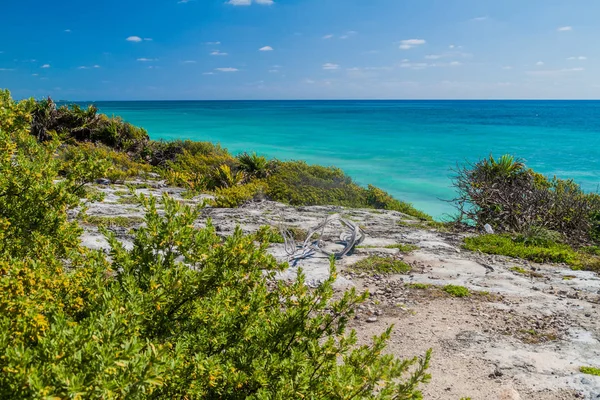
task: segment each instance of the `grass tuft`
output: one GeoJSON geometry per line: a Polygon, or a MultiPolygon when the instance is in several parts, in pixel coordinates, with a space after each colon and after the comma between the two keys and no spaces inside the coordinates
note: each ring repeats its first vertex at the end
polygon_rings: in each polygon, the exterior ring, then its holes
{"type": "Polygon", "coordinates": [[[399,243],[399,244],[388,245],[384,247],[390,249],[398,249],[403,253],[409,253],[411,252],[419,249],[419,247],[414,245],[408,244],[403,244],[399,243]]]}
{"type": "Polygon", "coordinates": [[[468,297],[472,294],[471,293],[468,288],[467,288],[463,286],[451,285],[447,285],[442,288],[442,290],[448,294],[453,297],[468,297]]]}
{"type": "Polygon", "coordinates": [[[584,269],[600,271],[600,257],[580,252],[565,244],[555,243],[550,242],[543,244],[536,244],[524,241],[521,237],[514,238],[509,235],[483,235],[481,236],[465,238],[464,248],[472,251],[479,251],[489,254],[501,255],[528,260],[539,263],[564,263],[569,265],[574,269],[584,269]]]}
{"type": "Polygon", "coordinates": [[[411,266],[400,260],[396,260],[392,258],[376,256],[371,256],[354,264],[350,268],[358,272],[365,272],[373,274],[405,274],[411,271],[411,266]]]}

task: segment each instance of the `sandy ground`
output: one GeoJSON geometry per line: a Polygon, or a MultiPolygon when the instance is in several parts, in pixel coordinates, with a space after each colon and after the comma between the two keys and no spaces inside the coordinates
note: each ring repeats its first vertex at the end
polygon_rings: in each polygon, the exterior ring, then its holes
{"type": "MultiPolygon", "coordinates": [[[[594,273],[570,270],[567,266],[532,264],[522,260],[472,253],[461,249],[463,235],[439,232],[414,226],[409,218],[398,212],[348,209],[324,206],[295,208],[272,202],[259,202],[235,209],[205,209],[199,225],[211,218],[219,233],[227,236],[238,224],[248,233],[263,225],[296,227],[308,230],[334,214],[339,214],[361,226],[368,236],[362,247],[338,262],[340,277],[336,283],[338,291],[353,286],[371,293],[370,299],[358,311],[357,317],[351,325],[364,343],[393,324],[395,329],[387,351],[401,357],[413,357],[433,348],[431,369],[432,381],[424,389],[425,399],[473,399],[600,399],[600,378],[578,372],[581,366],[600,366],[600,279],[594,273]],[[413,267],[409,275],[375,276],[353,273],[350,267],[359,260],[373,254],[402,259],[413,267]],[[452,298],[439,289],[447,284],[463,285],[476,294],[467,298],[452,298]],[[414,244],[420,248],[408,255],[384,247],[396,243],[414,244]],[[411,288],[410,282],[434,285],[427,290],[411,288]],[[516,266],[532,272],[534,276],[526,276],[510,270],[516,266]]],[[[104,201],[88,205],[87,214],[99,216],[141,216],[137,206],[120,202],[125,187],[98,186],[107,195],[104,201]]],[[[326,257],[317,256],[300,262],[281,275],[280,279],[293,279],[299,267],[304,269],[309,284],[317,284],[329,275],[329,263],[326,257]]],[[[183,201],[196,203],[202,199],[183,200],[182,190],[155,183],[151,188],[137,189],[138,193],[157,195],[166,192],[183,201]]],[[[87,226],[82,242],[91,248],[106,248],[107,244],[95,227],[87,226]]],[[[323,235],[333,243],[342,227],[333,223],[323,235]]],[[[270,252],[282,261],[287,257],[282,244],[271,245],[270,252]]],[[[113,227],[124,243],[129,243],[128,229],[113,227]]]]}

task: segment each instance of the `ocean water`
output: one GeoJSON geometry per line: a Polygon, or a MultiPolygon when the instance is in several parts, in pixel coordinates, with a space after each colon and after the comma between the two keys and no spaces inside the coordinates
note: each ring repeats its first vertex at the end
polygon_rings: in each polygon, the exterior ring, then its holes
{"type": "Polygon", "coordinates": [[[312,163],[338,166],[354,178],[357,183],[376,185],[438,218],[453,213],[454,209],[447,201],[453,198],[451,179],[457,164],[475,161],[490,154],[499,155],[510,153],[525,160],[527,165],[545,174],[574,179],[589,191],[597,191],[600,181],[600,101],[198,101],[166,102],[96,102],[101,112],[122,117],[129,122],[147,129],[152,139],[187,139],[218,142],[233,153],[252,151],[282,160],[299,159],[312,163]]]}

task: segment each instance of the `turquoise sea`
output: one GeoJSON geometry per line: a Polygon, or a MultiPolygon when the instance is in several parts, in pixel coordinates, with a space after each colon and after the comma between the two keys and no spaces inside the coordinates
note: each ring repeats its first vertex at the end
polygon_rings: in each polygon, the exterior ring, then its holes
{"type": "Polygon", "coordinates": [[[596,191],[600,182],[600,101],[181,101],[155,102],[97,102],[101,112],[122,117],[129,122],[146,128],[153,139],[187,139],[218,142],[234,153],[253,151],[283,160],[300,159],[313,163],[339,166],[361,184],[371,183],[439,218],[454,211],[452,206],[444,201],[453,198],[451,184],[452,170],[458,164],[490,155],[513,154],[524,159],[529,166],[545,174],[574,179],[589,191],[596,191]]]}

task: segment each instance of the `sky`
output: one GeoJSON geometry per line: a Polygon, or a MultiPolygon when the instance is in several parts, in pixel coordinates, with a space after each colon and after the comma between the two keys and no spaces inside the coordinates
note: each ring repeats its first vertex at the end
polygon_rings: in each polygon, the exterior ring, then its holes
{"type": "Polygon", "coordinates": [[[56,99],[80,101],[122,100],[290,99],[600,99],[600,1],[593,0],[104,0],[87,2],[75,1],[20,0],[3,3],[0,30],[0,88],[8,88],[15,98],[51,96],[56,99]]]}

